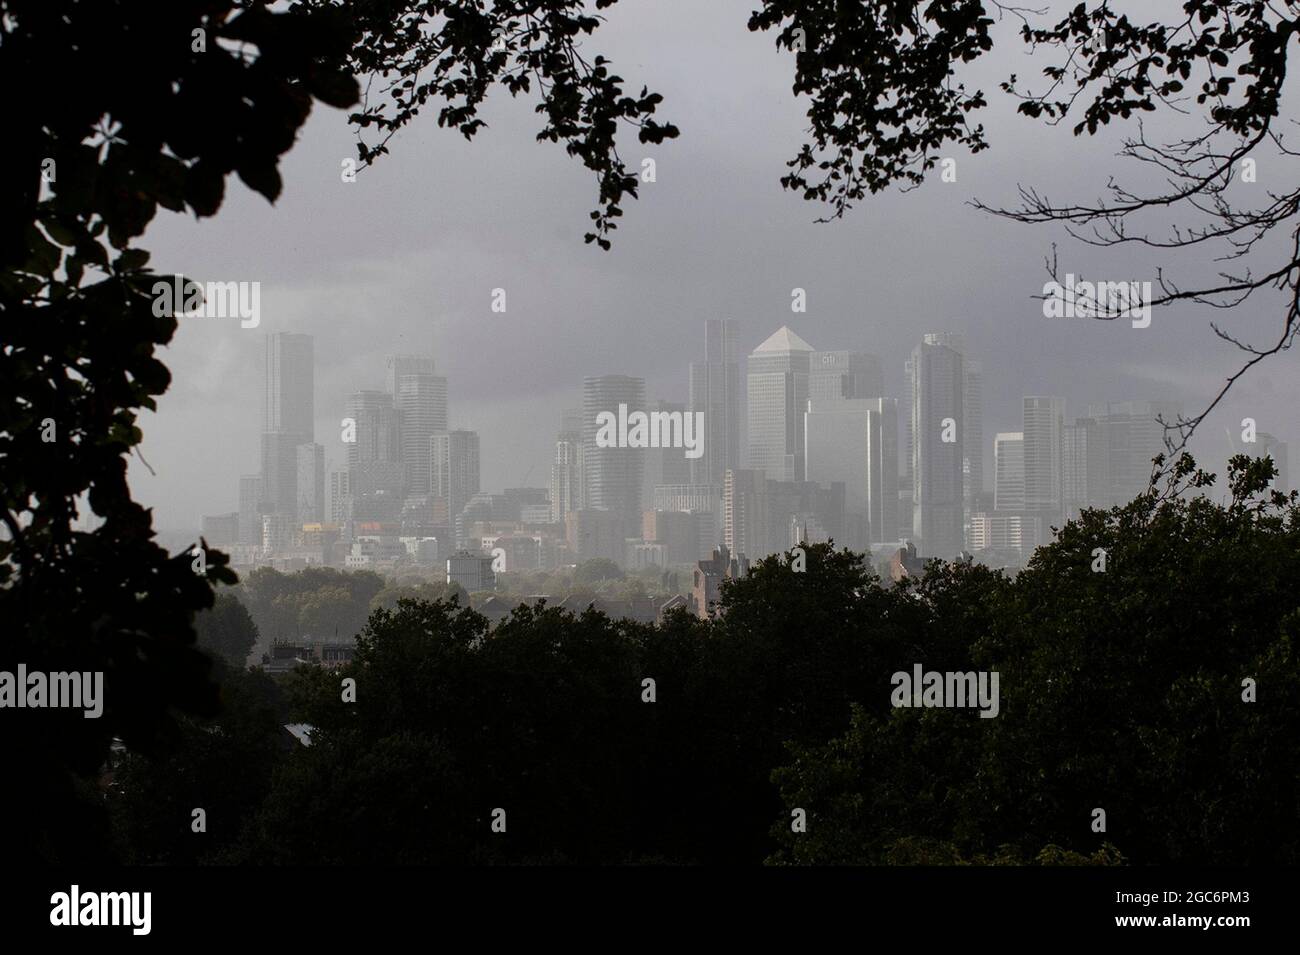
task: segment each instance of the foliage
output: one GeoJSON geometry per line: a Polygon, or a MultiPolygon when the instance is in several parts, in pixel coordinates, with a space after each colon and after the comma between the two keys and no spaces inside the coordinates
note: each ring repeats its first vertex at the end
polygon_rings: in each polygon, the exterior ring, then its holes
{"type": "Polygon", "coordinates": [[[257,627],[248,611],[233,593],[219,593],[216,597],[212,608],[196,615],[195,624],[198,646],[214,654],[234,669],[242,669],[259,638],[257,627]]]}
{"type": "MultiPolygon", "coordinates": [[[[499,84],[512,96],[536,94],[536,112],[546,119],[536,139],[560,144],[596,176],[599,202],[590,216],[594,229],[584,239],[608,250],[624,196],[637,197],[638,176],[627,168],[616,148],[620,121],[636,129],[638,142],[656,144],[679,135],[676,127],[653,118],[663,97],[643,87],[639,94],[629,93],[605,56],[585,54],[581,41],[595,32],[602,18],[589,12],[585,0],[517,0],[488,4],[430,0],[355,0],[345,6],[359,39],[341,65],[354,75],[374,77],[379,81],[351,119],[358,129],[358,155],[366,164],[388,151],[388,139],[413,120],[429,101],[442,102],[437,115],[438,127],[454,128],[470,140],[486,125],[477,111],[491,89],[499,84]],[[379,134],[377,141],[366,142],[369,131],[379,134]]],[[[311,10],[339,10],[334,0],[297,0],[296,6],[311,10]]],[[[596,0],[597,11],[612,6],[615,0],[596,0]]]]}
{"type": "Polygon", "coordinates": [[[261,672],[219,665],[223,710],[220,720],[179,719],[168,731],[173,735],[164,753],[153,757],[127,751],[117,757],[108,799],[120,861],[130,864],[189,864],[224,861],[258,808],[270,784],[270,774],[289,738],[281,727],[285,711],[281,690],[271,678],[261,672]],[[204,809],[206,831],[193,832],[193,810],[204,809]]]}
{"type": "MultiPolygon", "coordinates": [[[[370,614],[351,663],[339,669],[302,667],[287,680],[288,717],[314,726],[311,747],[294,746],[254,778],[264,787],[258,801],[236,792],[247,826],[219,857],[224,861],[291,863],[714,863],[955,865],[1294,864],[1300,855],[1300,675],[1294,650],[1300,618],[1292,583],[1300,569],[1300,503],[1266,489],[1273,465],[1237,458],[1223,503],[1209,498],[1214,479],[1181,460],[1178,486],[1072,523],[1014,579],[972,563],[931,563],[925,578],[883,588],[858,554],[810,544],[803,572],[781,554],[757,563],[748,577],[724,585],[722,617],[706,621],[678,611],[656,626],[521,606],[496,627],[459,602],[404,599],[370,614]],[[999,716],[983,720],[974,709],[893,708],[891,676],[916,664],[938,671],[996,670],[1000,678],[999,716]],[[495,808],[507,810],[507,833],[490,831],[495,808]],[[1242,701],[1245,678],[1257,681],[1258,702],[1242,701]],[[807,812],[807,832],[790,829],[795,808],[807,812]],[[1107,831],[1092,831],[1094,808],[1107,811],[1107,831]],[[1097,547],[1109,553],[1106,572],[1092,571],[1097,547]],[[343,701],[344,678],[356,680],[356,702],[343,701]]],[[[222,761],[205,735],[193,735],[193,752],[150,787],[137,779],[133,792],[171,806],[206,797],[188,783],[222,761]]],[[[150,853],[163,857],[138,805],[127,815],[150,853]]]]}
{"type": "Polygon", "coordinates": [[[982,93],[952,80],[956,66],[974,60],[992,48],[986,4],[980,0],[941,0],[923,4],[908,0],[886,0],[849,5],[826,0],[768,0],[749,19],[750,30],[778,29],[776,45],[795,52],[794,94],[810,98],[808,113],[812,141],[803,144],[781,183],[809,200],[830,203],[834,217],[841,217],[857,200],[898,183],[917,185],[938,161],[937,149],[951,142],[977,152],[987,148],[982,126],[971,126],[968,114],[988,104],[982,93]]]}
{"type": "Polygon", "coordinates": [[[592,584],[608,580],[620,580],[625,576],[623,571],[617,563],[606,558],[594,558],[586,561],[578,565],[573,572],[573,581],[578,584],[592,584]]]}
{"type": "Polygon", "coordinates": [[[1015,581],[960,582],[961,570],[927,577],[920,592],[940,615],[921,631],[915,661],[938,670],[993,669],[1000,673],[1001,713],[993,720],[962,710],[902,709],[882,714],[858,707],[847,732],[825,743],[792,746],[790,761],[773,775],[787,805],[808,808],[808,834],[774,830],[783,845],[774,859],[789,862],[889,862],[907,837],[949,845],[958,856],[991,855],[1004,845],[1025,859],[1047,844],[1089,856],[1108,841],[1135,863],[1241,864],[1294,861],[1298,853],[1300,686],[1296,641],[1300,620],[1293,583],[1300,570],[1300,512],[1295,499],[1267,489],[1273,463],[1242,457],[1231,461],[1229,501],[1219,505],[1203,493],[1214,482],[1185,458],[1174,468],[1194,494],[1147,494],[1123,508],[1087,512],[1036,555],[1015,581]],[[1107,811],[1106,833],[1090,831],[1094,808],[1107,811]],[[1242,701],[1247,678],[1258,684],[1258,703],[1242,701]],[[1106,572],[1092,571],[1097,547],[1107,554],[1106,572]]]}
{"type": "Polygon", "coordinates": [[[444,600],[449,602],[454,600],[463,605],[469,605],[469,596],[460,584],[453,582],[424,582],[417,584],[388,584],[370,600],[370,610],[382,609],[393,610],[400,599],[435,601],[444,600]]]}
{"type": "Polygon", "coordinates": [[[385,579],[372,571],[342,571],[331,568],[309,568],[289,575],[264,566],[249,573],[238,590],[266,643],[307,638],[347,641],[363,627],[369,614],[372,603],[385,588],[385,579]]]}
{"type": "Polygon", "coordinates": [[[213,605],[213,585],[236,580],[224,555],[208,550],[202,576],[187,554],[170,555],[155,543],[150,513],[130,498],[125,459],[140,443],[139,409],[154,410],[171,377],[155,352],[170,341],[178,322],[170,309],[155,311],[147,252],[132,246],[160,208],[208,217],[218,211],[231,173],[272,201],[279,193],[278,158],[291,144],[315,100],[346,107],[358,97],[355,80],[325,65],[352,41],[337,12],[183,0],[142,9],[121,2],[75,3],[70,0],[6,0],[0,4],[0,77],[9,89],[30,89],[7,113],[3,206],[0,215],[0,518],[7,533],[0,543],[0,615],[17,626],[0,653],[0,667],[103,672],[106,705],[101,719],[5,719],[2,742],[12,767],[22,767],[23,786],[5,787],[5,818],[29,818],[9,847],[16,859],[73,860],[93,853],[103,831],[85,798],[115,736],[140,752],[155,749],[173,708],[197,714],[213,713],[218,701],[207,658],[194,647],[193,613],[213,605]],[[206,51],[194,50],[195,29],[206,30],[206,51]],[[89,511],[97,517],[92,530],[76,524],[89,511]]]}

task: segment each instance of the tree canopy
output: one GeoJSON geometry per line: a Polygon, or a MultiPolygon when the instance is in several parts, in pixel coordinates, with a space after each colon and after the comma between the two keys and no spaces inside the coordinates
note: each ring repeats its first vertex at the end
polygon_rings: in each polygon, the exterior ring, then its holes
{"type": "Polygon", "coordinates": [[[236,669],[243,669],[247,658],[259,641],[259,630],[242,602],[233,593],[219,593],[216,597],[212,608],[196,615],[195,622],[198,646],[221,658],[228,665],[236,669]]]}
{"type": "MultiPolygon", "coordinates": [[[[677,612],[656,626],[522,605],[494,629],[474,610],[447,601],[404,600],[373,612],[358,638],[355,660],[339,670],[303,667],[286,682],[287,718],[313,725],[311,746],[291,746],[267,769],[257,798],[238,797],[245,810],[220,847],[221,860],[309,864],[422,863],[1125,864],[1294,864],[1300,857],[1300,682],[1294,580],[1300,569],[1300,499],[1266,490],[1272,462],[1235,458],[1226,501],[1213,500],[1213,480],[1182,461],[1177,495],[1152,492],[1122,508],[1086,512],[1014,578],[972,563],[931,563],[925,577],[886,588],[853,552],[808,544],[803,572],[781,554],[757,563],[749,577],[724,584],[721,616],[707,621],[677,612]],[[997,671],[1001,702],[995,719],[961,708],[897,708],[891,696],[892,675],[920,664],[930,671],[997,671]],[[492,832],[493,810],[505,809],[506,832],[492,832]],[[344,679],[356,680],[354,703],[339,692],[344,679]],[[1105,831],[1093,828],[1096,809],[1105,811],[1105,831]],[[798,809],[807,828],[791,828],[798,809]]],[[[195,774],[206,779],[227,755],[204,736],[194,736],[195,774]]],[[[157,790],[141,778],[120,797],[123,812],[157,790]]]]}

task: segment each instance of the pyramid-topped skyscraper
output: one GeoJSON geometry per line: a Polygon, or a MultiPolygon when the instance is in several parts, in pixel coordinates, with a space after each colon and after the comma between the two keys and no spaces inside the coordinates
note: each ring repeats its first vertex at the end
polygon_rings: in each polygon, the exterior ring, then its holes
{"type": "Polygon", "coordinates": [[[749,468],[763,470],[769,479],[785,481],[802,480],[804,467],[804,414],[807,404],[810,361],[814,348],[787,326],[783,326],[749,354],[747,370],[749,468]]]}

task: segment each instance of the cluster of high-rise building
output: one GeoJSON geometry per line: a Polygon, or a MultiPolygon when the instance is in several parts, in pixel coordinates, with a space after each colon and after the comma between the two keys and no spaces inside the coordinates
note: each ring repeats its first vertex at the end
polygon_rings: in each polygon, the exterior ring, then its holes
{"type": "MultiPolygon", "coordinates": [[[[561,413],[547,488],[481,489],[479,434],[449,427],[447,383],[430,356],[398,355],[389,360],[387,389],[357,391],[346,398],[338,441],[328,453],[315,434],[313,338],[284,332],[266,336],[260,473],[239,478],[239,511],[203,519],[206,540],[233,551],[235,563],[392,569],[406,565],[444,567],[470,589],[490,589],[495,572],[551,569],[601,557],[629,568],[736,565],[800,544],[831,540],[878,557],[905,552],[909,560],[971,553],[1001,564],[1019,564],[1061,524],[1084,508],[1117,505],[1142,492],[1178,406],[1149,402],[1097,403],[1071,421],[1062,396],[1025,396],[1020,430],[993,435],[991,487],[985,481],[982,370],[959,333],[926,333],[903,362],[903,388],[890,395],[879,356],[850,350],[818,351],[787,326],[776,330],[741,361],[736,322],[707,320],[701,360],[690,363],[688,401],[648,400],[645,379],[623,374],[584,378],[580,405],[561,413]],[[611,440],[600,424],[622,410],[642,411],[649,420],[699,422],[699,441],[693,452],[672,442],[611,440]]],[[[1285,473],[1286,446],[1262,433],[1250,453],[1269,454],[1285,473]]]]}
{"type": "Polygon", "coordinates": [[[395,565],[405,561],[430,565],[455,550],[458,519],[479,494],[478,434],[449,428],[447,383],[429,356],[399,355],[389,359],[387,390],[359,390],[347,397],[340,422],[335,466],[326,471],[326,448],[315,440],[314,339],[303,334],[279,333],[266,335],[260,472],[239,478],[239,512],[204,518],[204,538],[231,550],[238,565],[266,563],[290,567],[318,564],[352,567],[395,565]]]}

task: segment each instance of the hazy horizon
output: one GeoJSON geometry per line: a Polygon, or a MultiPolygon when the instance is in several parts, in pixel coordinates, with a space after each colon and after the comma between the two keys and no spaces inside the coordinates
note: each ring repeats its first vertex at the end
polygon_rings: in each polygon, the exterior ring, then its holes
{"type": "MultiPolygon", "coordinates": [[[[1021,183],[1062,201],[1099,196],[1109,176],[1138,184],[1140,170],[1116,158],[1117,131],[1089,138],[1018,116],[996,84],[1012,72],[1034,75],[1044,62],[1026,58],[1013,38],[970,71],[991,102],[980,114],[993,148],[974,157],[956,151],[958,182],[943,183],[936,169],[919,190],[869,197],[839,222],[814,223],[827,209],[781,190],[779,180],[803,136],[805,103],[790,95],[792,60],[745,26],[751,5],[730,0],[705,7],[672,1],[614,8],[590,45],[607,54],[629,86],[663,93],[662,115],[682,129],[680,139],[648,149],[624,132],[622,156],[636,170],[643,155],[656,159],[656,179],[628,204],[608,254],[581,241],[596,194],[593,177],[555,145],[537,143],[532,101],[492,95],[484,114],[490,125],[471,143],[425,116],[390,143],[391,154],[347,184],[340,180],[341,162],[356,155],[344,112],[318,107],[281,165],[284,193],[274,208],[235,180],[219,215],[203,222],[163,212],[145,237],[155,271],[206,280],[261,282],[261,321],[257,329],[218,319],[185,319],[162,357],[174,375],[157,413],[142,413],[143,457],[130,462],[131,490],[163,530],[197,531],[202,515],[236,511],[238,475],[258,472],[264,335],[282,330],[312,334],[316,351],[315,426],[329,468],[343,461],[337,430],[350,392],[384,386],[387,358],[395,353],[431,353],[448,381],[450,425],[480,432],[483,489],[545,485],[561,409],[578,404],[583,376],[623,374],[645,378],[647,399],[687,400],[687,365],[702,356],[704,320],[729,317],[740,323],[740,358],[784,324],[820,350],[864,350],[882,358],[887,394],[904,399],[902,362],[925,331],[963,331],[984,373],[983,455],[988,463],[994,433],[1019,430],[1022,395],[1061,395],[1069,420],[1095,401],[1166,400],[1198,414],[1241,358],[1209,329],[1212,317],[1246,340],[1262,341],[1280,325],[1280,297],[1260,298],[1227,314],[1197,307],[1155,310],[1151,325],[1043,318],[1044,259],[1058,242],[1062,273],[1111,280],[1154,280],[1157,263],[1184,286],[1216,264],[1195,253],[1156,258],[1144,250],[1086,248],[1054,227],[1031,228],[978,212],[968,200],[1011,205],[1021,183]],[[807,314],[791,314],[791,288],[807,290],[807,314]],[[491,312],[491,291],[507,290],[507,312],[491,312]]],[[[1254,416],[1260,429],[1294,444],[1300,387],[1295,354],[1284,353],[1258,366],[1205,422],[1192,448],[1219,471],[1228,446],[1224,428],[1254,416]]]]}

